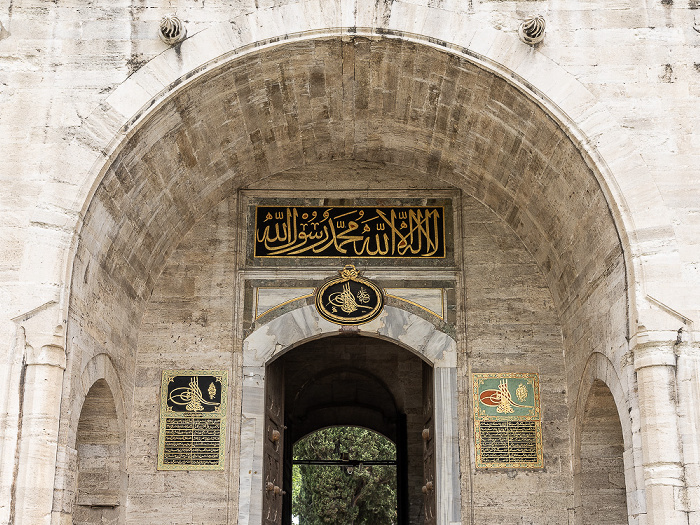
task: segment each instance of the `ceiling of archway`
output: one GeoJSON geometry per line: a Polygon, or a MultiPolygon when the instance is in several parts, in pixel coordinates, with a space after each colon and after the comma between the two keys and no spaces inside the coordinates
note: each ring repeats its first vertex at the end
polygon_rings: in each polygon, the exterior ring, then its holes
{"type": "MultiPolygon", "coordinates": [[[[99,261],[79,274],[87,284],[90,272],[104,271],[133,298],[147,297],[165,261],[185,233],[206,211],[236,190],[254,184],[260,189],[268,176],[322,162],[343,161],[371,162],[405,168],[424,175],[427,187],[435,179],[465,191],[494,210],[515,231],[542,268],[560,312],[584,293],[584,288],[600,280],[613,266],[622,264],[622,250],[610,211],[595,177],[576,148],[559,126],[535,103],[504,80],[464,59],[430,47],[396,39],[332,38],[284,44],[235,59],[176,92],[124,145],[100,184],[86,216],[77,258],[99,261]]],[[[330,173],[329,184],[339,184],[330,173]]]]}
{"type": "Polygon", "coordinates": [[[409,413],[422,403],[422,375],[425,364],[418,356],[392,343],[375,338],[345,335],[341,337],[328,337],[307,342],[280,357],[271,366],[278,366],[284,370],[285,399],[284,403],[285,419],[290,424],[290,439],[295,442],[302,437],[321,428],[332,426],[360,426],[374,430],[395,441],[397,437],[397,418],[400,413],[409,413]]]}

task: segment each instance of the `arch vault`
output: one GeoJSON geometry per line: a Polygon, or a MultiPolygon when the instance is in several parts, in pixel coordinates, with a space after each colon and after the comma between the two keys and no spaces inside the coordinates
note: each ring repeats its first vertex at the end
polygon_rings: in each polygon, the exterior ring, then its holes
{"type": "MultiPolygon", "coordinates": [[[[428,38],[411,26],[319,30],[297,16],[280,23],[287,6],[272,13],[278,25],[252,23],[244,40],[227,26],[205,31],[153,60],[107,98],[107,111],[91,116],[92,129],[119,131],[97,141],[101,152],[81,190],[80,219],[70,257],[70,289],[66,294],[68,353],[61,408],[65,414],[87,393],[80,379],[96,355],[108,358],[119,417],[127,426],[125,470],[136,480],[119,488],[131,507],[119,511],[126,523],[161,519],[147,512],[169,484],[162,473],[154,473],[155,405],[160,369],[227,369],[231,378],[224,474],[171,475],[173,488],[210,486],[218,505],[213,519],[252,525],[262,522],[265,365],[299,345],[347,330],[320,317],[308,299],[314,287],[343,264],[356,263],[372,278],[397,291],[378,318],[357,328],[357,334],[391,341],[433,366],[437,524],[477,523],[489,516],[494,485],[511,483],[513,502],[497,509],[505,515],[525,505],[536,519],[553,508],[563,520],[576,497],[575,463],[584,404],[575,393],[589,390],[594,378],[586,367],[592,354],[603,356],[617,379],[611,396],[633,391],[629,341],[637,331],[636,280],[642,247],[636,235],[647,228],[668,232],[668,217],[653,187],[644,213],[630,209],[622,196],[631,188],[650,187],[634,151],[623,157],[604,139],[618,135],[601,106],[573,79],[535,51],[516,47],[517,42],[461,22],[483,36],[461,44],[451,24],[436,24],[428,38]],[[320,262],[259,263],[250,253],[251,210],[257,203],[296,198],[338,206],[359,202],[424,203],[432,197],[449,202],[448,256],[439,262],[351,261],[338,257],[320,262]],[[473,372],[536,372],[541,376],[545,469],[519,476],[475,469],[470,377],[473,372]],[[275,302],[269,313],[257,311],[261,288],[307,290],[275,302]],[[423,307],[417,290],[439,290],[439,306],[423,307]],[[545,475],[548,489],[536,503],[527,498],[545,475]],[[297,29],[278,36],[288,22],[297,29]]],[[[622,420],[630,524],[646,511],[637,481],[645,460],[635,433],[639,432],[637,399],[624,398],[631,419],[622,420]]],[[[61,454],[51,504],[61,515],[72,513],[61,454]]],[[[62,417],[59,450],[72,450],[71,419],[62,417]]],[[[193,513],[202,500],[190,494],[177,503],[193,513]]]]}
{"type": "MultiPolygon", "coordinates": [[[[470,447],[469,370],[493,371],[507,362],[509,370],[532,369],[551,377],[544,399],[556,425],[565,429],[565,402],[553,392],[575,391],[589,353],[599,347],[613,357],[626,352],[630,298],[623,236],[616,224],[620,217],[586,150],[534,96],[468,56],[406,38],[355,35],[346,38],[323,36],[269,44],[219,63],[177,90],[147,118],[143,118],[112,157],[86,211],[74,262],[68,335],[85,357],[104,346],[114,359],[122,384],[141,390],[144,377],[153,377],[161,368],[232,367],[233,389],[228,483],[227,517],[255,525],[261,513],[261,390],[265,363],[280,351],[339,327],[318,319],[312,306],[273,312],[270,322],[249,317],[250,290],[271,285],[280,271],[286,287],[296,278],[303,285],[324,275],[317,264],[271,266],[250,258],[248,203],[323,193],[329,199],[425,199],[426,193],[444,198],[452,212],[447,258],[432,264],[362,262],[367,270],[392,281],[401,289],[438,283],[445,296],[441,320],[387,306],[384,315],[359,329],[413,350],[434,366],[438,524],[458,523],[463,515],[486,512],[490,473],[475,471],[471,478],[459,474],[472,470],[470,447]],[[173,319],[188,337],[211,338],[211,323],[234,335],[195,348],[173,340],[166,355],[156,327],[176,312],[163,298],[188,292],[197,297],[218,297],[217,302],[187,313],[173,319]],[[218,232],[195,264],[194,239],[208,229],[218,232]],[[191,268],[208,268],[207,256],[221,268],[204,279],[188,279],[191,268]],[[483,309],[506,320],[501,338],[483,331],[499,326],[485,319],[483,309]],[[478,264],[486,250],[504,264],[496,268],[478,264]],[[472,248],[483,228],[488,247],[472,248]],[[499,305],[513,305],[523,301],[522,313],[510,306],[501,314],[499,305]],[[200,287],[213,279],[219,283],[214,291],[200,287]],[[517,252],[515,274],[507,259],[517,252]],[[478,491],[468,502],[464,495],[468,488],[478,491]],[[217,351],[232,357],[230,362],[215,357],[217,351]],[[226,303],[233,314],[217,314],[226,303]]],[[[141,396],[126,397],[133,441],[155,419],[141,396]]],[[[547,503],[536,504],[533,513],[561,502],[573,482],[565,474],[547,503]]],[[[568,436],[558,436],[549,452],[553,463],[569,463],[568,436]]],[[[130,484],[130,498],[146,502],[156,495],[146,485],[130,484]]],[[[148,458],[132,460],[128,468],[147,475],[148,458]]],[[[127,509],[127,519],[141,519],[141,508],[127,509]]],[[[69,376],[80,370],[78,360],[68,364],[69,376]]]]}

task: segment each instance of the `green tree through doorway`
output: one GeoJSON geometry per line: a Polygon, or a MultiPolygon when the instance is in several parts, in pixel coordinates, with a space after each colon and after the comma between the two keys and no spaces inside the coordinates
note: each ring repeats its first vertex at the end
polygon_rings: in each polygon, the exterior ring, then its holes
{"type": "Polygon", "coordinates": [[[378,433],[360,427],[331,427],[313,433],[299,440],[294,446],[292,514],[300,525],[394,525],[397,521],[397,494],[396,447],[392,441],[378,433]]]}

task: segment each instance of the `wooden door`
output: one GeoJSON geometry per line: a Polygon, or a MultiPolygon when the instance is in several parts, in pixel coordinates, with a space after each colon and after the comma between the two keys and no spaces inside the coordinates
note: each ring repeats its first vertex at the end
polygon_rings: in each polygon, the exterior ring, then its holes
{"type": "Polygon", "coordinates": [[[424,363],[423,366],[423,379],[422,383],[423,395],[423,420],[424,422],[422,434],[423,440],[423,491],[425,515],[424,520],[424,525],[436,525],[436,493],[435,466],[435,440],[434,411],[433,380],[433,371],[432,367],[424,363]]]}
{"type": "Polygon", "coordinates": [[[284,493],[283,486],[284,415],[284,378],[283,369],[279,362],[270,364],[266,369],[265,388],[265,435],[263,449],[264,465],[263,488],[264,493],[263,502],[263,525],[278,525],[282,524],[283,500],[284,493]]]}

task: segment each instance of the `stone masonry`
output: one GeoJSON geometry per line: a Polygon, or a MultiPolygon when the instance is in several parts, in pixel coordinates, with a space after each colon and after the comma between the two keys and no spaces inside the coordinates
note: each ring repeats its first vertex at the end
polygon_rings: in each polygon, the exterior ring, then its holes
{"type": "MultiPolygon", "coordinates": [[[[408,354],[383,364],[385,377],[419,359],[434,371],[435,508],[437,524],[700,524],[700,357],[696,324],[700,314],[700,115],[700,25],[697,0],[555,2],[422,0],[144,1],[5,0],[0,5],[0,365],[0,524],[143,523],[259,524],[263,518],[262,449],[266,366],[312,341],[343,337],[343,329],[320,318],[309,295],[294,297],[293,289],[311,290],[346,264],[355,264],[368,278],[407,295],[390,297],[383,315],[352,334],[408,354]],[[425,203],[434,198],[449,203],[448,255],[440,260],[255,259],[251,254],[251,208],[264,199],[337,205],[425,203]],[[169,369],[226,369],[230,376],[224,472],[166,472],[156,470],[160,372],[169,369]],[[472,372],[539,372],[545,468],[499,471],[476,469],[470,376],[472,372]],[[539,15],[547,22],[543,41],[530,46],[517,36],[520,24],[539,15]],[[283,290],[278,307],[258,316],[255,295],[265,287],[283,290]],[[429,312],[419,303],[423,293],[443,297],[441,313],[429,312]],[[158,36],[165,15],[171,28],[187,28],[171,40],[158,36]]],[[[412,465],[410,510],[417,521],[424,510],[419,469],[412,465]]],[[[408,442],[420,443],[416,421],[408,442]]]]}

